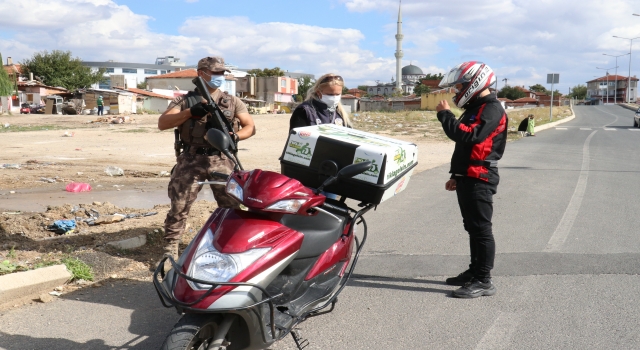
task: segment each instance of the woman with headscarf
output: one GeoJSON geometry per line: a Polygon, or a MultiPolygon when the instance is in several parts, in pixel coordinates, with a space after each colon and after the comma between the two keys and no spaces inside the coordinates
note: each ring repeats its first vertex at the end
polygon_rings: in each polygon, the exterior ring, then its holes
{"type": "Polygon", "coordinates": [[[331,72],[320,77],[308,91],[305,101],[296,108],[292,114],[290,121],[290,130],[294,128],[314,125],[327,124],[334,124],[342,126],[351,127],[351,123],[348,114],[340,103],[344,82],[342,77],[331,72]]]}

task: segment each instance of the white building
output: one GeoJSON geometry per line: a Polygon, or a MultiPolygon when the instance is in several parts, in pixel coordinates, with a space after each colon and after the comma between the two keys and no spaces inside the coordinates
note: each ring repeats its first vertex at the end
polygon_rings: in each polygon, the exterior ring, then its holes
{"type": "Polygon", "coordinates": [[[126,86],[119,86],[123,88],[136,88],[138,84],[144,82],[147,77],[170,73],[188,68],[185,64],[179,62],[179,58],[170,56],[163,58],[159,58],[155,61],[162,64],[131,63],[110,61],[102,62],[90,62],[86,61],[82,64],[89,67],[95,72],[100,68],[105,68],[105,81],[92,85],[91,88],[109,89],[112,87],[111,80],[113,74],[115,79],[122,80],[120,76],[124,76],[124,81],[126,86]]]}

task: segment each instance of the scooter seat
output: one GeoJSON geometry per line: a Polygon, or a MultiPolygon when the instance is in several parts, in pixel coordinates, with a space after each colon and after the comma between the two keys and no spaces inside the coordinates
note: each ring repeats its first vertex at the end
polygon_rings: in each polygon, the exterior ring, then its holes
{"type": "Polygon", "coordinates": [[[336,242],[343,232],[345,226],[346,218],[339,216],[340,222],[328,214],[321,212],[314,216],[305,216],[288,214],[284,215],[280,222],[286,226],[304,234],[303,242],[296,259],[309,258],[318,256],[327,250],[336,242]]]}

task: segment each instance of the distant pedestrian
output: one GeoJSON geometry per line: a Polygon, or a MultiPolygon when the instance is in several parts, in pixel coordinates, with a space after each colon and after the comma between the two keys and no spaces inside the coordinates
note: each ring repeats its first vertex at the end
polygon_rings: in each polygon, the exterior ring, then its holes
{"type": "Polygon", "coordinates": [[[103,110],[104,106],[103,97],[101,96],[99,96],[97,100],[98,114],[99,115],[103,115],[103,110]]]}
{"type": "Polygon", "coordinates": [[[529,114],[531,115],[528,115],[528,121],[527,132],[529,136],[535,136],[535,119],[533,114],[529,114]]]}
{"type": "Polygon", "coordinates": [[[527,117],[523,119],[518,126],[518,129],[517,129],[520,136],[522,137],[526,136],[526,134],[528,126],[528,117],[527,117]]]}

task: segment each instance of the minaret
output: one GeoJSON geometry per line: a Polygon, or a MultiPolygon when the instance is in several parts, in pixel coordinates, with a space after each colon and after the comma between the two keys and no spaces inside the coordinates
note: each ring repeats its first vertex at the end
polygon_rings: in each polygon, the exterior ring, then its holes
{"type": "Polygon", "coordinates": [[[398,16],[397,29],[397,33],[395,37],[397,42],[397,46],[395,55],[396,59],[396,89],[401,91],[402,78],[402,74],[401,69],[403,53],[402,50],[402,42],[403,38],[402,29],[401,0],[400,0],[398,16]]]}

